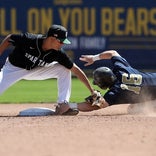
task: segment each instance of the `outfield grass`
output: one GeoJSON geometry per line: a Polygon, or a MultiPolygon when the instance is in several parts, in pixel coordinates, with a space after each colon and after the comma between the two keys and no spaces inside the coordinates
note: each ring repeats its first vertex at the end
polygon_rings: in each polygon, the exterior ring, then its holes
{"type": "MultiPolygon", "coordinates": [[[[15,84],[6,91],[0,96],[0,103],[49,103],[56,102],[57,100],[57,80],[55,79],[48,79],[50,80],[38,81],[30,81],[22,80],[15,84]]],[[[85,85],[76,78],[73,78],[72,81],[72,87],[71,102],[80,102],[84,101],[84,98],[90,94],[89,90],[85,87],[85,85]]],[[[95,89],[98,89],[96,88],[98,87],[94,86],[95,89]]],[[[90,81],[92,82],[91,78],[90,81]]]]}

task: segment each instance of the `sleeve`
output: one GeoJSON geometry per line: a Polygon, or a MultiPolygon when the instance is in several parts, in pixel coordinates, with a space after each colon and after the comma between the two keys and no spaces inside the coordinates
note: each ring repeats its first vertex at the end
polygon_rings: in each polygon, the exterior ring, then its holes
{"type": "Polygon", "coordinates": [[[58,54],[61,56],[58,56],[58,60],[57,61],[62,65],[69,69],[71,69],[73,67],[73,63],[70,59],[65,53],[61,52],[58,54]]]}
{"type": "Polygon", "coordinates": [[[128,99],[129,99],[127,95],[125,94],[128,93],[120,89],[115,88],[117,89],[111,90],[109,90],[109,91],[105,93],[104,98],[109,105],[109,106],[114,105],[126,103],[130,102],[129,101],[128,99]]]}
{"type": "Polygon", "coordinates": [[[25,39],[24,34],[12,34],[10,38],[9,42],[12,43],[13,46],[23,45],[21,44],[25,43],[25,41],[24,37],[25,39]]]}
{"type": "Polygon", "coordinates": [[[114,56],[114,58],[113,56],[111,60],[114,66],[123,67],[129,67],[130,65],[127,61],[127,60],[120,56],[114,56]]]}
{"type": "Polygon", "coordinates": [[[116,102],[115,98],[116,100],[114,92],[109,91],[105,93],[104,98],[109,105],[110,106],[114,104],[115,102],[116,104],[116,102]]]}

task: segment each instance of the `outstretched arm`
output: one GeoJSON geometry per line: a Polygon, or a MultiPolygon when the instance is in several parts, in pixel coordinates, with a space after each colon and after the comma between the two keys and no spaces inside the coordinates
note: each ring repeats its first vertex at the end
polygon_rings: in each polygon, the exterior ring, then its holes
{"type": "Polygon", "coordinates": [[[103,102],[101,102],[101,105],[92,105],[91,103],[84,101],[86,102],[76,103],[67,103],[69,104],[62,103],[59,107],[59,109],[57,106],[56,113],[56,114],[61,115],[66,112],[70,109],[74,109],[72,110],[76,109],[83,112],[88,112],[104,108],[108,106],[109,106],[107,102],[103,99],[103,102]]]}
{"type": "Polygon", "coordinates": [[[84,65],[87,66],[93,64],[95,61],[105,59],[110,59],[114,56],[120,56],[117,51],[113,50],[107,50],[109,51],[105,51],[95,55],[81,55],[81,57],[79,58],[81,61],[88,62],[84,65]]]}
{"type": "Polygon", "coordinates": [[[94,91],[94,90],[91,85],[87,77],[83,71],[74,63],[73,68],[72,66],[71,70],[74,74],[76,76],[80,79],[80,81],[84,83],[87,88],[88,88],[92,95],[94,91]]]}
{"type": "Polygon", "coordinates": [[[10,41],[9,40],[11,35],[9,35],[5,38],[4,39],[0,45],[0,55],[2,55],[5,49],[6,49],[12,44],[8,42],[10,41]]]}
{"type": "Polygon", "coordinates": [[[80,103],[69,103],[67,104],[63,103],[58,107],[56,107],[56,114],[62,115],[64,113],[71,109],[74,110],[76,110],[84,112],[88,112],[104,108],[110,105],[107,103],[103,97],[100,92],[96,91],[95,90],[94,94],[91,95],[86,98],[85,97],[85,101],[80,103]]]}
{"type": "Polygon", "coordinates": [[[80,102],[82,103],[71,103],[67,104],[63,103],[61,105],[60,104],[58,108],[57,106],[55,111],[57,115],[62,115],[66,112],[69,112],[67,111],[71,109],[73,110],[75,109],[82,112],[88,112],[104,108],[108,106],[108,103],[106,103],[102,106],[104,107],[100,107],[96,105],[92,106],[90,103],[84,102],[80,102]]]}
{"type": "MultiPolygon", "coordinates": [[[[103,102],[100,107],[96,105],[93,105],[89,103],[85,102],[79,103],[77,104],[77,108],[79,111],[86,112],[92,111],[104,108],[108,106],[109,106],[107,102],[103,99],[103,102]]],[[[70,107],[70,104],[69,105],[70,107]]]]}

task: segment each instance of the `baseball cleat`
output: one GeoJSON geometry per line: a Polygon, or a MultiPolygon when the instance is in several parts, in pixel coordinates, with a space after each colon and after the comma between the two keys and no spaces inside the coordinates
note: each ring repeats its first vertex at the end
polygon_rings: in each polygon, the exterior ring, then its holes
{"type": "Polygon", "coordinates": [[[79,111],[78,109],[70,109],[72,108],[69,109],[65,112],[61,115],[76,115],[80,112],[79,111]]]}
{"type": "Polygon", "coordinates": [[[79,113],[78,109],[74,108],[70,108],[68,104],[69,103],[61,103],[63,104],[59,104],[56,106],[55,113],[57,115],[77,115],[79,113]]]}

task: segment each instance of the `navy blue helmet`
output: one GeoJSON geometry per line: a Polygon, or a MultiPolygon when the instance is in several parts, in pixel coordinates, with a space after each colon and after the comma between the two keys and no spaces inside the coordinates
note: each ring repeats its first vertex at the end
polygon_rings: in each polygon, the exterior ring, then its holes
{"type": "Polygon", "coordinates": [[[116,77],[110,68],[106,67],[101,67],[97,68],[97,69],[93,71],[93,84],[98,86],[102,89],[106,89],[112,86],[114,82],[116,79],[116,77]]]}

